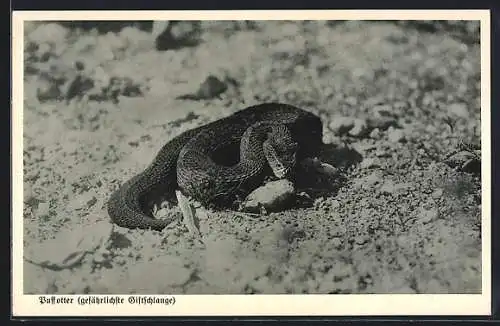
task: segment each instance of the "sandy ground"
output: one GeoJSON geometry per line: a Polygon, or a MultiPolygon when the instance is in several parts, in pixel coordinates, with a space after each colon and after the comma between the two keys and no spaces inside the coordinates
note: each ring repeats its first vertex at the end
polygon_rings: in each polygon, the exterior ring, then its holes
{"type": "Polygon", "coordinates": [[[148,26],[101,26],[99,31],[85,26],[64,26],[54,23],[32,23],[25,25],[24,144],[24,291],[29,294],[116,293],[472,293],[481,292],[481,216],[480,175],[452,167],[442,158],[456,147],[459,140],[476,141],[480,136],[480,54],[477,25],[470,24],[452,33],[445,29],[426,30],[407,24],[352,22],[261,22],[239,23],[206,22],[198,25],[180,23],[158,45],[148,26]],[[179,207],[173,207],[172,224],[161,232],[124,229],[110,223],[105,204],[112,190],[147,166],[164,143],[183,131],[221,117],[249,105],[272,100],[296,105],[322,116],[325,142],[336,152],[330,163],[342,172],[343,181],[334,192],[303,192],[310,204],[260,216],[213,211],[199,221],[203,245],[183,225],[179,207]],[[201,100],[180,100],[175,97],[195,92],[208,76],[214,76],[224,83],[222,94],[201,100]]]}

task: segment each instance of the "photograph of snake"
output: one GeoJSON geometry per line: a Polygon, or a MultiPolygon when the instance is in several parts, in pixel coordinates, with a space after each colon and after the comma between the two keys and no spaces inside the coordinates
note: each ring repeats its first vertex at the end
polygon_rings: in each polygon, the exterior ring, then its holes
{"type": "Polygon", "coordinates": [[[23,288],[25,294],[406,294],[482,293],[481,82],[481,49],[479,21],[356,20],[134,21],[39,21],[24,21],[23,94],[23,288]]]}

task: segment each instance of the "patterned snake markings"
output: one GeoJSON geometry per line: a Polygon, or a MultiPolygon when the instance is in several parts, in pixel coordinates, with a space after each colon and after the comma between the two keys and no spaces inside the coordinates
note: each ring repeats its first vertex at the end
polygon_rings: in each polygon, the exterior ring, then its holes
{"type": "Polygon", "coordinates": [[[229,116],[180,134],[164,145],[152,162],[144,171],[130,179],[112,194],[108,202],[108,212],[113,222],[122,227],[161,230],[168,224],[167,220],[155,219],[145,208],[147,203],[153,198],[173,195],[176,189],[208,206],[219,207],[228,207],[236,198],[241,198],[260,185],[266,176],[273,175],[279,178],[289,177],[294,170],[295,162],[303,158],[316,155],[322,143],[322,123],[319,117],[309,112],[290,105],[277,103],[265,103],[248,107],[229,116]]]}

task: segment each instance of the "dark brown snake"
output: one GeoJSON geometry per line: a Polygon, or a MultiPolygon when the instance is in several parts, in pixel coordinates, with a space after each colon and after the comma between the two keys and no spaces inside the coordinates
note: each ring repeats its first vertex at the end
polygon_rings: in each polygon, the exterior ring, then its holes
{"type": "Polygon", "coordinates": [[[322,123],[319,117],[309,112],[290,105],[277,103],[266,103],[248,107],[229,116],[180,134],[164,145],[152,162],[144,171],[130,179],[112,194],[108,202],[108,212],[113,222],[122,227],[161,230],[167,225],[167,220],[155,219],[146,209],[147,204],[156,198],[168,196],[172,197],[176,189],[208,206],[226,207],[236,199],[242,198],[261,184],[268,175],[274,175],[281,178],[290,176],[297,160],[317,154],[322,143],[322,123]]]}

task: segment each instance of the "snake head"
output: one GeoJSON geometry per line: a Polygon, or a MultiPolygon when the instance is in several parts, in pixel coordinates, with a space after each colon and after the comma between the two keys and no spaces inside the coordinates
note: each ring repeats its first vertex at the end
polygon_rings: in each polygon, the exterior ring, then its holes
{"type": "Polygon", "coordinates": [[[294,168],[296,163],[296,156],[298,149],[298,144],[293,139],[290,130],[283,125],[274,128],[269,132],[267,140],[263,144],[263,150],[269,164],[275,176],[280,179],[287,177],[294,168]]]}

